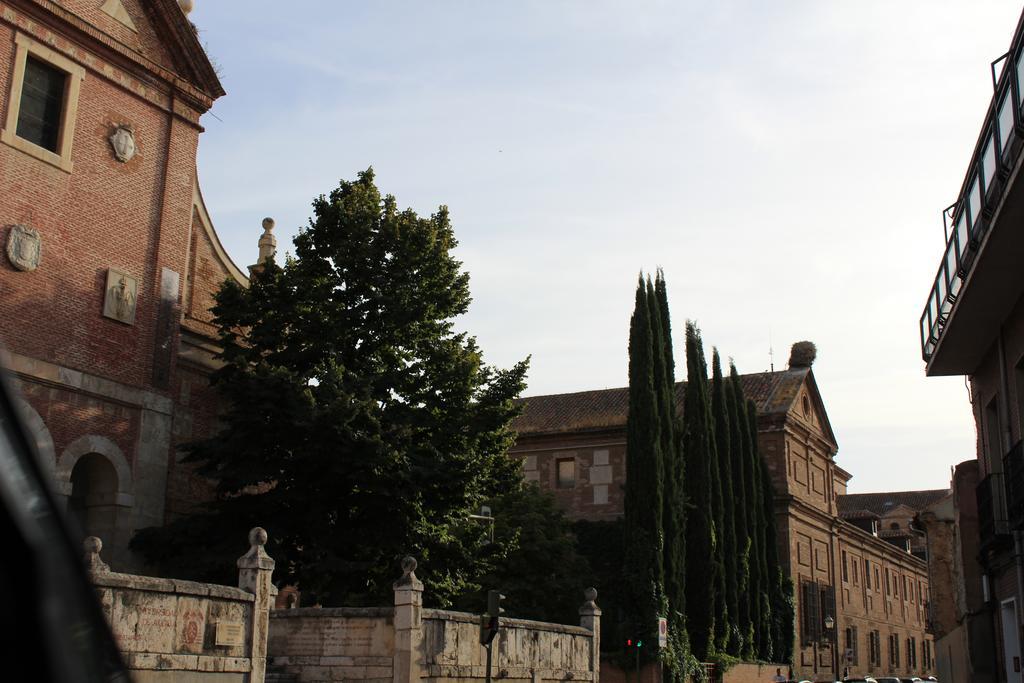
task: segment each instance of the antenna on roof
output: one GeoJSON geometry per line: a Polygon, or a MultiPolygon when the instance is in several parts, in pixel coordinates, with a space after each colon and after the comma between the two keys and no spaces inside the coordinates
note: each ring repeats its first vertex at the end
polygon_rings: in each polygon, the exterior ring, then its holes
{"type": "Polygon", "coordinates": [[[770,327],[768,332],[769,336],[769,349],[770,367],[770,371],[774,373],[774,358],[771,331],[770,327]]]}

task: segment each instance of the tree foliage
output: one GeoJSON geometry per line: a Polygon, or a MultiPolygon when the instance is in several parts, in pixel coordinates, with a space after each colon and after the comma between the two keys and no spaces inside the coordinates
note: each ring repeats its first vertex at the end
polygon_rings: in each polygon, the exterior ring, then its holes
{"type": "Polygon", "coordinates": [[[687,321],[686,333],[687,379],[683,416],[684,420],[683,450],[685,454],[686,536],[686,601],[688,630],[693,654],[698,658],[705,661],[715,650],[715,613],[718,565],[716,561],[716,533],[714,521],[712,467],[715,448],[708,391],[707,370],[700,333],[694,323],[687,321]]]}
{"type": "Polygon", "coordinates": [[[657,619],[666,613],[664,581],[662,513],[664,473],[660,412],[655,380],[656,360],[663,359],[663,353],[657,353],[650,312],[658,306],[649,302],[648,287],[641,274],[636,291],[634,312],[631,319],[629,343],[629,404],[626,427],[627,450],[628,454],[624,502],[625,521],[624,576],[628,628],[630,637],[655,643],[657,619]]]}
{"type": "Polygon", "coordinates": [[[503,559],[510,548],[491,547],[468,516],[487,499],[516,490],[520,475],[516,463],[505,454],[514,437],[508,426],[518,410],[514,403],[524,386],[526,360],[506,370],[486,366],[474,338],[454,330],[453,322],[470,305],[469,278],[451,252],[457,244],[446,206],[427,218],[397,207],[394,197],[380,195],[371,169],[314,200],[311,224],[294,239],[295,256],[280,265],[269,260],[245,288],[229,280],[218,292],[214,309],[223,365],[212,378],[227,408],[218,435],[188,445],[185,458],[216,483],[216,499],[198,514],[141,535],[134,544],[156,562],[187,568],[221,538],[238,539],[253,525],[266,526],[271,540],[268,550],[277,560],[276,579],[294,583],[326,604],[367,604],[388,599],[397,559],[408,553],[418,556],[428,599],[443,605],[479,584],[480,572],[503,559]],[[198,528],[210,535],[207,545],[188,546],[181,542],[198,528]]]}
{"type": "MultiPolygon", "coordinates": [[[[477,613],[486,611],[486,589],[499,589],[507,598],[504,603],[509,616],[573,625],[579,621],[578,610],[583,601],[583,589],[594,584],[594,576],[587,560],[579,551],[579,545],[573,527],[550,493],[542,491],[536,483],[526,483],[487,502],[494,519],[494,544],[507,552],[478,579],[479,589],[469,591],[455,599],[455,608],[477,613]]],[[[480,532],[487,533],[489,529],[483,525],[480,532]]]]}
{"type": "Polygon", "coordinates": [[[731,440],[732,436],[731,412],[729,406],[728,389],[723,375],[719,353],[716,347],[712,354],[712,412],[715,431],[717,471],[722,499],[719,537],[720,541],[719,557],[722,571],[719,587],[722,593],[718,609],[723,626],[717,630],[719,650],[731,656],[739,656],[741,647],[739,625],[739,588],[738,565],[740,558],[736,535],[736,510],[740,503],[742,492],[737,493],[734,486],[735,476],[732,466],[731,440]]]}

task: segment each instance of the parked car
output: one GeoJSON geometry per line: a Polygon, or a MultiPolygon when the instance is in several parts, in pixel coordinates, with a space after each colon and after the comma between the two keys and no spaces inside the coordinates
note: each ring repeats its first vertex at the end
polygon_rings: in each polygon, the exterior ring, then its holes
{"type": "Polygon", "coordinates": [[[0,632],[5,633],[5,649],[23,663],[31,663],[33,681],[48,683],[129,683],[129,678],[83,565],[79,547],[75,547],[20,420],[6,378],[0,369],[0,533],[4,546],[0,560],[0,632]]]}

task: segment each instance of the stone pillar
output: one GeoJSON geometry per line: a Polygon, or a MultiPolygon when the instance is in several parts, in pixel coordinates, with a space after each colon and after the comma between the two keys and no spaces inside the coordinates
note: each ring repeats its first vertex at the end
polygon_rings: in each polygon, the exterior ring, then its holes
{"type": "Polygon", "coordinates": [[[237,566],[239,570],[239,587],[253,594],[255,598],[253,611],[250,654],[251,666],[250,683],[264,683],[266,667],[267,643],[269,624],[269,611],[273,606],[275,597],[277,592],[271,581],[275,563],[267,554],[264,549],[268,537],[266,531],[258,526],[249,531],[248,539],[251,547],[247,553],[237,560],[237,566]]]}
{"type": "Polygon", "coordinates": [[[422,622],[421,617],[423,585],[414,574],[417,563],[413,557],[405,557],[402,561],[403,576],[393,584],[394,596],[394,616],[395,648],[393,662],[393,683],[419,683],[424,676],[422,650],[422,622]]]}
{"type": "Polygon", "coordinates": [[[591,670],[593,683],[598,683],[600,676],[600,624],[602,611],[596,603],[597,592],[596,588],[591,587],[584,590],[585,602],[579,609],[580,619],[580,625],[592,632],[591,651],[591,670]]]}

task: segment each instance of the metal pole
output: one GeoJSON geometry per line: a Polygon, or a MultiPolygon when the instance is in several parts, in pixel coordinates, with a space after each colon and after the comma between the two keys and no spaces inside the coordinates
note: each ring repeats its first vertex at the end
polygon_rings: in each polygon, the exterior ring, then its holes
{"type": "Polygon", "coordinates": [[[639,640],[636,649],[636,669],[637,683],[640,683],[640,647],[639,640]]]}
{"type": "Polygon", "coordinates": [[[486,658],[486,683],[491,683],[492,677],[491,671],[492,655],[492,644],[488,643],[486,646],[487,653],[486,658]]]}

